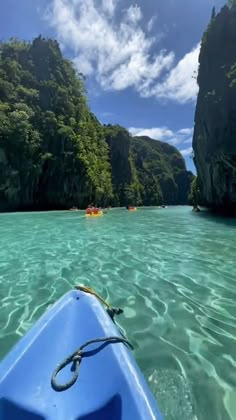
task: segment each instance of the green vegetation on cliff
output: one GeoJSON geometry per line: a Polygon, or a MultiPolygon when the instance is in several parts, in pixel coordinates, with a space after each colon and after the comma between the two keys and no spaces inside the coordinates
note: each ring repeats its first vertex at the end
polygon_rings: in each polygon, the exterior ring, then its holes
{"type": "Polygon", "coordinates": [[[193,206],[195,208],[197,208],[199,204],[199,199],[200,199],[199,195],[198,180],[196,176],[193,179],[191,184],[191,188],[189,196],[189,204],[193,206]]]}
{"type": "Polygon", "coordinates": [[[106,140],[109,147],[109,153],[112,171],[112,177],[114,197],[112,204],[116,206],[123,206],[133,203],[137,205],[142,203],[140,195],[140,191],[142,187],[137,177],[137,173],[131,154],[131,137],[128,131],[124,128],[117,125],[107,125],[105,128],[106,140]]]}
{"type": "Polygon", "coordinates": [[[186,204],[188,199],[188,195],[193,177],[192,173],[186,170],[184,159],[178,150],[174,147],[166,143],[145,137],[131,137],[127,130],[119,126],[113,126],[109,125],[105,126],[106,132],[106,139],[109,145],[113,184],[114,197],[116,205],[123,205],[135,203],[137,205],[157,205],[165,203],[172,204],[186,204]]]}
{"type": "Polygon", "coordinates": [[[102,205],[112,203],[116,205],[137,204],[186,203],[191,176],[186,170],[183,158],[175,148],[166,144],[145,138],[132,138],[125,128],[117,126],[102,126],[88,108],[82,75],[76,72],[71,62],[63,58],[58,43],[52,40],[38,37],[31,43],[14,40],[0,45],[0,210],[67,208],[73,205],[84,208],[90,200],[102,205]]]}
{"type": "Polygon", "coordinates": [[[39,37],[31,43],[15,41],[1,45],[0,72],[0,198],[1,208],[25,208],[29,207],[53,208],[69,206],[75,203],[80,206],[86,206],[88,200],[96,200],[102,203],[111,199],[112,195],[111,173],[108,158],[108,148],[104,138],[103,129],[95,117],[90,113],[86,103],[85,89],[81,75],[76,74],[72,64],[67,60],[63,59],[57,42],[39,37]]]}
{"type": "Polygon", "coordinates": [[[139,182],[142,186],[141,191],[141,198],[144,205],[151,205],[167,203],[170,204],[186,204],[191,182],[193,177],[191,172],[186,171],[185,163],[183,158],[179,151],[174,147],[166,143],[148,138],[149,137],[133,137],[131,144],[131,153],[137,172],[139,182]]]}
{"type": "Polygon", "coordinates": [[[201,199],[208,206],[219,210],[236,212],[236,144],[235,140],[236,134],[236,47],[236,0],[231,0],[228,5],[223,7],[217,15],[213,17],[203,37],[199,59],[200,64],[198,77],[199,91],[195,116],[195,123],[193,143],[194,159],[197,170],[201,199]]]}

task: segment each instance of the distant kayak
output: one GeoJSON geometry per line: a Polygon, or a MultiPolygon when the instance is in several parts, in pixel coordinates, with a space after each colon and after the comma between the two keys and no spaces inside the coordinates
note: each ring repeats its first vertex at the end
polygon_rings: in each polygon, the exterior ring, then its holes
{"type": "Polygon", "coordinates": [[[128,211],[136,211],[138,209],[135,207],[128,207],[128,211]]]}
{"type": "Polygon", "coordinates": [[[98,217],[103,215],[104,214],[103,211],[99,211],[98,213],[94,213],[92,212],[88,214],[86,212],[86,217],[98,217]]]}
{"type": "Polygon", "coordinates": [[[73,290],[65,295],[43,315],[30,331],[22,338],[0,364],[0,418],[6,420],[40,420],[44,419],[51,420],[137,420],[162,419],[154,398],[134,359],[125,339],[120,333],[112,319],[104,309],[96,297],[85,292],[73,290]],[[88,341],[99,338],[96,343],[88,341]],[[87,342],[86,348],[81,345],[87,342]]]}
{"type": "Polygon", "coordinates": [[[98,208],[87,208],[85,212],[86,217],[99,217],[103,215],[104,214],[102,210],[98,208]]]}

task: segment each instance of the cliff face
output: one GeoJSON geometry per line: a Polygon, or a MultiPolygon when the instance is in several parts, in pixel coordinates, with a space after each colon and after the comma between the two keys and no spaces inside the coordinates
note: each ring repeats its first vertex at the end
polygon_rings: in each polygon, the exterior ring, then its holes
{"type": "Polygon", "coordinates": [[[193,174],[186,170],[185,162],[179,151],[174,147],[166,143],[149,138],[145,136],[134,137],[131,142],[131,151],[137,172],[138,178],[140,183],[144,188],[141,189],[141,198],[144,205],[169,204],[187,204],[191,183],[193,179],[193,174]]]}
{"type": "Polygon", "coordinates": [[[186,171],[184,160],[175,148],[164,143],[146,138],[132,138],[125,128],[118,126],[102,126],[88,108],[82,76],[77,74],[71,63],[63,58],[57,42],[39,37],[29,43],[14,40],[0,45],[0,211],[31,209],[52,209],[67,208],[74,205],[84,209],[91,200],[99,205],[113,204],[117,206],[131,204],[141,205],[178,204],[186,204],[192,175],[186,171]]]}
{"type": "Polygon", "coordinates": [[[106,140],[109,147],[109,154],[111,166],[113,190],[114,196],[112,202],[114,206],[123,206],[134,203],[140,204],[139,186],[136,181],[136,170],[133,164],[130,153],[131,141],[131,137],[128,131],[124,128],[117,125],[106,125],[105,130],[106,140]]]}
{"type": "Polygon", "coordinates": [[[197,169],[198,181],[201,192],[202,201],[209,206],[219,210],[236,212],[236,3],[232,0],[231,7],[225,6],[217,16],[212,19],[203,37],[199,59],[200,66],[198,78],[199,90],[195,116],[195,125],[193,141],[194,161],[197,169]]]}
{"type": "Polygon", "coordinates": [[[109,125],[105,127],[106,139],[109,146],[109,152],[112,171],[112,178],[114,197],[113,204],[123,206],[129,204],[143,205],[180,204],[187,204],[193,175],[191,172],[187,171],[183,157],[176,148],[166,143],[152,139],[146,136],[132,137],[124,127],[109,125]]]}
{"type": "Polygon", "coordinates": [[[0,210],[37,209],[66,208],[74,205],[85,207],[89,201],[97,201],[104,205],[112,199],[111,167],[109,162],[108,147],[104,137],[104,132],[103,128],[94,115],[90,111],[87,105],[82,76],[76,74],[72,64],[63,58],[57,42],[38,37],[31,44],[14,40],[8,43],[1,44],[0,57],[0,210]]]}

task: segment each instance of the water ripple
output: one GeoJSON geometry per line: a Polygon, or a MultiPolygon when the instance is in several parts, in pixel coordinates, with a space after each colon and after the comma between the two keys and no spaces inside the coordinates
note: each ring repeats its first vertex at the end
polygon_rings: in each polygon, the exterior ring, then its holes
{"type": "Polygon", "coordinates": [[[128,335],[135,347],[135,355],[156,397],[167,420],[181,418],[185,420],[236,420],[236,377],[234,373],[236,365],[236,264],[236,246],[235,242],[236,222],[225,219],[214,219],[207,214],[201,213],[198,218],[189,208],[171,207],[163,210],[153,208],[140,210],[132,214],[124,210],[113,210],[102,218],[87,221],[82,212],[62,212],[7,214],[0,214],[0,300],[0,358],[4,355],[12,346],[30,327],[40,315],[62,295],[77,283],[83,283],[92,286],[116,306],[124,307],[124,315],[119,320],[122,331],[128,335]]]}

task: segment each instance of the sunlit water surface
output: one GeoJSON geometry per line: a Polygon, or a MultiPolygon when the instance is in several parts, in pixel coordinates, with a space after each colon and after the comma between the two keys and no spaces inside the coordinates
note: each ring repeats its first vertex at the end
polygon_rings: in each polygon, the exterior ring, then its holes
{"type": "Polygon", "coordinates": [[[124,308],[124,315],[120,316],[119,321],[130,340],[135,346],[135,356],[155,395],[161,409],[168,420],[223,420],[236,419],[236,221],[212,216],[204,212],[195,215],[189,207],[172,207],[165,209],[142,209],[132,213],[125,210],[113,210],[103,217],[95,219],[86,219],[81,212],[61,212],[0,214],[0,357],[2,358],[49,306],[78,282],[92,286],[113,304],[124,308]]]}

